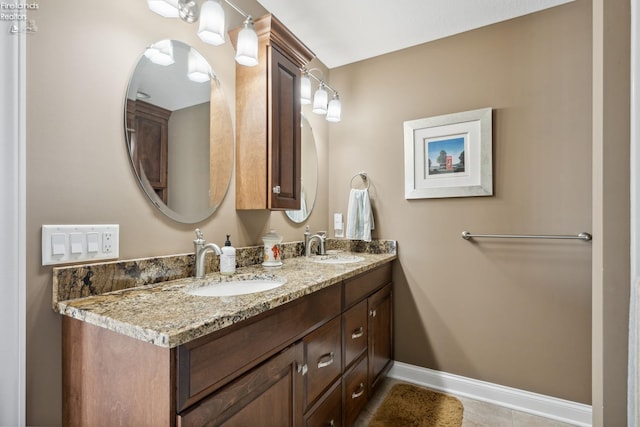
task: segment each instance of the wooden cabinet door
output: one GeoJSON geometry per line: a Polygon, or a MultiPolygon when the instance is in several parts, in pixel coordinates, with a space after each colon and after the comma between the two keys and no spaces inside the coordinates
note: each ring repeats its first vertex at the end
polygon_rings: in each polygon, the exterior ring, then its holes
{"type": "Polygon", "coordinates": [[[300,426],[303,422],[302,395],[303,384],[302,375],[298,370],[303,358],[303,345],[299,343],[284,350],[261,365],[226,386],[194,407],[178,415],[177,426],[182,427],[194,426],[261,427],[279,426],[286,427],[300,426]]]}
{"type": "Polygon", "coordinates": [[[374,390],[383,372],[388,368],[393,357],[393,335],[392,312],[392,285],[389,284],[368,298],[369,313],[369,344],[368,348],[369,356],[369,391],[374,390]]]}
{"type": "Polygon", "coordinates": [[[300,210],[301,184],[301,172],[300,81],[301,73],[299,67],[272,46],[271,50],[270,107],[271,139],[269,160],[271,165],[268,191],[270,208],[274,210],[282,209],[291,210],[300,210]]]}

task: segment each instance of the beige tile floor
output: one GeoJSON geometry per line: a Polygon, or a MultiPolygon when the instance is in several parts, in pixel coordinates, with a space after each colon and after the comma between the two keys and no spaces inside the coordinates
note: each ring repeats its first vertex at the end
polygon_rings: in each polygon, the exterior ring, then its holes
{"type": "MultiPolygon", "coordinates": [[[[571,425],[522,412],[467,398],[456,396],[464,406],[464,411],[462,427],[567,427],[571,425]]],[[[400,381],[388,378],[385,379],[377,393],[374,395],[355,423],[355,427],[366,427],[391,387],[400,381]]]]}

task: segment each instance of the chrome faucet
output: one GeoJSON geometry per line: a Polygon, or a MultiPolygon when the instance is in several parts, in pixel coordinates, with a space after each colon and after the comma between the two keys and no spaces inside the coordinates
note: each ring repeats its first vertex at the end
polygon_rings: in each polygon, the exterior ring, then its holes
{"type": "Polygon", "coordinates": [[[305,247],[305,256],[307,257],[311,256],[311,247],[314,240],[318,241],[317,242],[317,246],[316,255],[326,255],[326,249],[325,245],[326,241],[326,231],[318,231],[317,234],[311,235],[308,225],[304,234],[305,240],[304,239],[305,247]]]}
{"type": "Polygon", "coordinates": [[[194,245],[195,263],[195,278],[203,278],[205,274],[205,257],[207,252],[211,251],[215,252],[218,256],[221,255],[221,250],[217,244],[213,243],[209,243],[207,244],[200,229],[195,230],[196,235],[196,239],[193,241],[194,245]]]}

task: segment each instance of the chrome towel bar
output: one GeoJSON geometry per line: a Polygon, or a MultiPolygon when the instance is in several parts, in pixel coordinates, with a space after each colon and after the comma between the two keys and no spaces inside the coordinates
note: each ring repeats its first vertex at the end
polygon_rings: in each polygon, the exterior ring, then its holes
{"type": "Polygon", "coordinates": [[[462,231],[462,239],[469,240],[473,238],[514,238],[537,239],[567,239],[587,241],[591,241],[592,237],[590,233],[585,232],[581,232],[576,235],[509,235],[487,234],[473,234],[467,231],[462,231]]]}

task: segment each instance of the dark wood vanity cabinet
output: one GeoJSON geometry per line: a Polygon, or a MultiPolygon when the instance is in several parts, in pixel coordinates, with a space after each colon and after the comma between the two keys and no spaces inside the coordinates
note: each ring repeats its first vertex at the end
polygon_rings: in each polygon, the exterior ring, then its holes
{"type": "MultiPolygon", "coordinates": [[[[301,70],[315,55],[273,16],[269,14],[258,19],[254,23],[259,42],[258,65],[251,67],[236,64],[236,209],[296,210],[301,208],[301,119],[300,86],[301,70]]],[[[235,43],[240,29],[230,30],[230,39],[235,43]]]]}
{"type": "Polygon", "coordinates": [[[63,316],[63,424],[70,426],[116,426],[120,425],[188,427],[193,426],[351,426],[390,367],[393,357],[391,262],[367,272],[323,289],[231,326],[173,348],[161,347],[63,316]]]}

